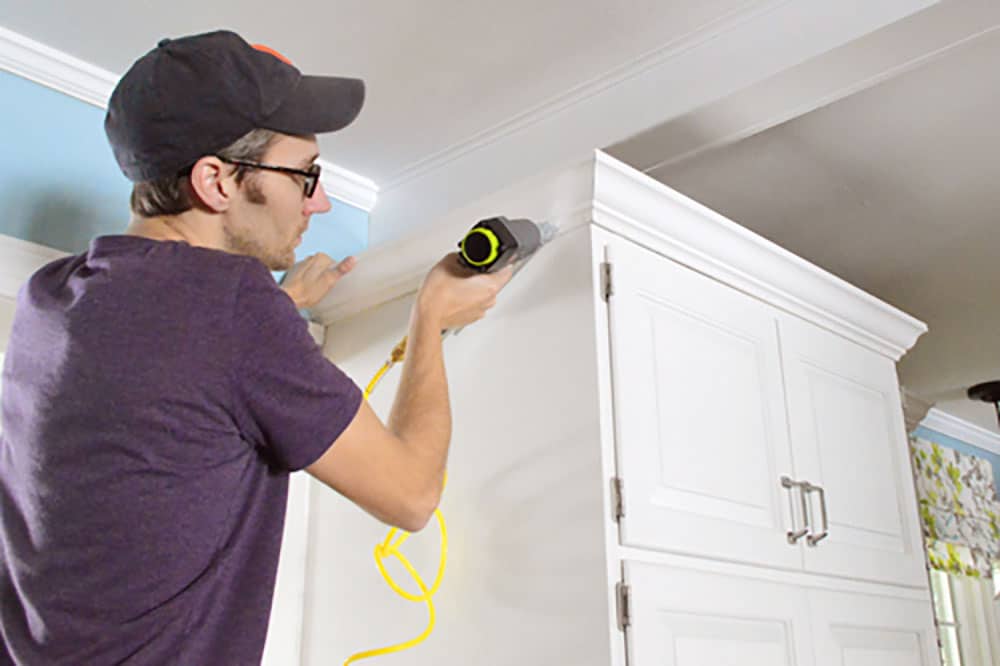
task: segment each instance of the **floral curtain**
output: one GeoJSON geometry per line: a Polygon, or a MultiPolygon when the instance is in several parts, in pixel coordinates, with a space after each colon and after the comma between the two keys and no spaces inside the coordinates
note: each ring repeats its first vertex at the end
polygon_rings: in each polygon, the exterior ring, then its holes
{"type": "Polygon", "coordinates": [[[1000,561],[1000,503],[997,499],[992,468],[988,460],[964,454],[914,436],[911,440],[911,448],[921,520],[931,566],[942,571],[979,578],[991,578],[994,562],[1000,561]]]}

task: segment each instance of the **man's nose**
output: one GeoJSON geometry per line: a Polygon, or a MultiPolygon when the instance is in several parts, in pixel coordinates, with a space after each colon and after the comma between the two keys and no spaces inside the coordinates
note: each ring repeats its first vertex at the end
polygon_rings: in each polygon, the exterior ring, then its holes
{"type": "Polygon", "coordinates": [[[333,207],[324,190],[322,184],[319,184],[311,197],[305,200],[305,211],[308,215],[327,212],[333,207]]]}

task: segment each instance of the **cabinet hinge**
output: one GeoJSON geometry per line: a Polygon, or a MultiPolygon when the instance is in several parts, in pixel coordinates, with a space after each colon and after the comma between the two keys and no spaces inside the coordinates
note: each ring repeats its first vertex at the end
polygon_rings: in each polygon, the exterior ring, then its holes
{"type": "Polygon", "coordinates": [[[612,275],[612,268],[610,262],[602,262],[600,266],[601,274],[601,293],[604,301],[608,301],[613,294],[612,275]]]}
{"type": "Polygon", "coordinates": [[[631,622],[630,610],[630,587],[622,581],[616,584],[617,616],[618,626],[619,630],[624,632],[631,622]]]}
{"type": "Polygon", "coordinates": [[[620,521],[624,516],[623,483],[619,477],[613,477],[611,480],[611,496],[613,517],[616,522],[620,521]]]}

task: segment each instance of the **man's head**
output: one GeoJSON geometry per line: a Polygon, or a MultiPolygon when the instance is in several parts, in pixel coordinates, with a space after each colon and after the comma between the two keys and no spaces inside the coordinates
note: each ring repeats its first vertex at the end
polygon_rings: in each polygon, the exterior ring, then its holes
{"type": "Polygon", "coordinates": [[[257,257],[272,270],[284,270],[294,264],[296,248],[312,214],[329,211],[330,203],[318,182],[320,170],[314,164],[319,152],[313,136],[297,137],[257,128],[213,155],[202,157],[193,165],[172,176],[134,184],[130,203],[134,214],[142,218],[167,218],[195,211],[202,214],[202,223],[219,226],[222,250],[257,257]]]}
{"type": "Polygon", "coordinates": [[[104,125],[115,156],[125,175],[135,183],[131,201],[133,212],[142,218],[179,216],[192,211],[213,215],[222,228],[228,250],[259,257],[273,269],[287,268],[294,260],[294,246],[310,215],[330,209],[322,188],[315,185],[316,134],[341,129],[354,120],[363,105],[364,83],[354,78],[304,76],[282,56],[266,47],[254,47],[232,32],[221,31],[164,41],[134,64],[114,88],[104,125]],[[288,196],[297,191],[297,200],[288,196]]]}

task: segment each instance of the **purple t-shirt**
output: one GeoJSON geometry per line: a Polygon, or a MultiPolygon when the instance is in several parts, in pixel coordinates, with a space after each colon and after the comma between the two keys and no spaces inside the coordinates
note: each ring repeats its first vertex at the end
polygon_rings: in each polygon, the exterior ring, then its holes
{"type": "Polygon", "coordinates": [[[6,649],[0,651],[0,664],[126,664],[243,665],[260,662],[269,615],[286,505],[288,473],[314,463],[351,422],[362,400],[358,386],[324,357],[292,303],[259,260],[181,244],[124,236],[95,238],[86,254],[61,259],[39,270],[20,292],[4,368],[0,454],[0,630],[6,649]]]}

